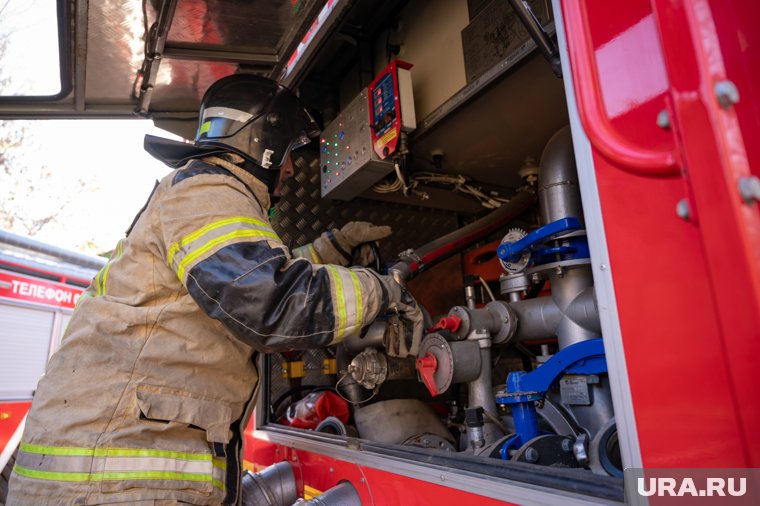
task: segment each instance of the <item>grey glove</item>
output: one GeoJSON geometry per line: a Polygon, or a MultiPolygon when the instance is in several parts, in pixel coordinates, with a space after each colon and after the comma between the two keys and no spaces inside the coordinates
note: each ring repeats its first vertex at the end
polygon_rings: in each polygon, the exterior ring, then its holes
{"type": "Polygon", "coordinates": [[[377,226],[368,222],[349,222],[339,230],[335,229],[324,233],[318,239],[313,242],[313,246],[320,258],[322,263],[327,264],[348,265],[354,261],[355,248],[362,246],[359,250],[356,265],[366,266],[371,264],[374,255],[368,243],[390,236],[392,232],[390,226],[377,226]]]}
{"type": "Polygon", "coordinates": [[[414,299],[404,287],[399,284],[390,276],[376,275],[383,289],[384,299],[384,306],[389,317],[384,338],[384,345],[389,356],[394,357],[404,358],[410,355],[417,356],[424,331],[424,315],[414,299]]]}

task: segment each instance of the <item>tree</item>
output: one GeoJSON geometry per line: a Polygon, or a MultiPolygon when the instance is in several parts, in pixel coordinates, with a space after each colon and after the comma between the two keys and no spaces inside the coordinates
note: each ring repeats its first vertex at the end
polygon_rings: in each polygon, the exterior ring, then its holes
{"type": "MultiPolygon", "coordinates": [[[[83,180],[65,181],[50,170],[46,164],[29,159],[30,154],[45,150],[34,138],[32,123],[27,121],[7,121],[0,121],[0,228],[30,236],[36,235],[49,224],[55,222],[59,214],[86,185],[83,180]]],[[[0,26],[0,61],[4,61],[14,31],[13,22],[0,26]]],[[[13,76],[4,66],[0,65],[0,95],[7,95],[13,88],[13,76]]],[[[9,9],[10,0],[0,3],[0,18],[14,15],[9,9]]]]}

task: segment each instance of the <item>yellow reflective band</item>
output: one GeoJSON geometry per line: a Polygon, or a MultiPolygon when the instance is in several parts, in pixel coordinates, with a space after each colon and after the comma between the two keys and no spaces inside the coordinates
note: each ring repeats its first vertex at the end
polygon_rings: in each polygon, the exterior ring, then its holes
{"type": "Polygon", "coordinates": [[[94,449],[71,447],[55,447],[51,446],[35,445],[22,442],[20,445],[20,450],[27,453],[44,454],[53,455],[76,456],[94,456],[95,452],[94,449]]]}
{"type": "Polygon", "coordinates": [[[111,265],[111,264],[110,260],[106,265],[104,269],[99,288],[99,295],[102,295],[101,296],[106,294],[106,282],[111,265]]]}
{"type": "Polygon", "coordinates": [[[101,286],[100,281],[102,274],[106,267],[105,266],[100,270],[99,270],[94,279],[94,283],[96,287],[96,295],[99,296],[101,295],[101,286]]]}
{"type": "Polygon", "coordinates": [[[158,457],[197,461],[212,461],[212,454],[198,453],[190,453],[165,450],[143,449],[113,448],[103,448],[95,449],[71,447],[58,447],[52,446],[34,445],[22,442],[20,446],[20,450],[28,453],[67,456],[121,457],[158,457]]]}
{"type": "Polygon", "coordinates": [[[312,243],[308,243],[308,249],[310,254],[312,258],[313,263],[318,264],[322,261],[321,260],[317,254],[314,248],[312,243]]]}
{"type": "Polygon", "coordinates": [[[342,338],[345,332],[346,324],[346,311],[344,290],[340,274],[335,266],[331,265],[326,265],[326,267],[331,273],[335,284],[336,298],[335,302],[337,306],[339,319],[338,324],[335,330],[335,338],[342,338]]]}
{"type": "Polygon", "coordinates": [[[224,490],[224,484],[208,475],[189,473],[158,471],[130,472],[106,472],[94,473],[62,472],[44,471],[29,469],[15,464],[14,471],[19,475],[37,479],[54,481],[75,482],[96,482],[116,480],[165,480],[180,481],[209,482],[219,489],[224,490]]]}
{"type": "Polygon", "coordinates": [[[363,311],[362,296],[361,285],[359,281],[358,277],[353,271],[349,271],[353,285],[356,299],[356,334],[362,327],[363,311]]]}
{"type": "Polygon", "coordinates": [[[211,122],[212,121],[208,120],[204,122],[203,122],[199,130],[199,134],[203,134],[208,132],[210,128],[210,124],[211,122]]]}
{"type": "Polygon", "coordinates": [[[227,463],[224,459],[218,458],[214,458],[213,461],[213,467],[226,471],[227,467],[227,463]]]}
{"type": "Polygon", "coordinates": [[[268,224],[261,220],[254,218],[242,216],[238,216],[217,221],[207,225],[186,236],[181,239],[171,247],[168,253],[168,262],[170,266],[172,266],[174,257],[181,247],[196,240],[205,234],[217,228],[236,223],[245,223],[263,227],[269,230],[272,230],[268,224]]]}
{"type": "Polygon", "coordinates": [[[186,268],[192,261],[218,245],[233,239],[251,237],[268,237],[274,239],[279,239],[274,231],[248,230],[238,230],[221,236],[209,241],[201,247],[184,257],[177,267],[177,274],[181,282],[184,282],[186,268]]]}

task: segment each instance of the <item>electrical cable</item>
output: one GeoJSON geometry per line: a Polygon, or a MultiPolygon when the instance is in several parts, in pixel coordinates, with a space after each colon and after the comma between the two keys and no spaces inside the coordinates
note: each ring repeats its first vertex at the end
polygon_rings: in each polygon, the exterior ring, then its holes
{"type": "Polygon", "coordinates": [[[496,301],[496,299],[492,291],[488,285],[488,283],[481,276],[477,276],[480,283],[488,294],[491,300],[492,301],[496,301]]]}
{"type": "Polygon", "coordinates": [[[501,420],[500,420],[494,415],[484,410],[483,414],[493,423],[506,435],[510,433],[509,429],[505,426],[501,420]]]}
{"type": "Polygon", "coordinates": [[[494,209],[499,207],[510,200],[501,196],[494,192],[487,194],[466,177],[460,174],[456,175],[434,173],[430,172],[419,172],[412,176],[408,184],[403,175],[398,163],[394,163],[396,178],[393,182],[384,181],[373,186],[373,190],[377,193],[390,193],[401,191],[405,196],[411,192],[424,200],[430,196],[423,191],[416,189],[421,184],[437,184],[454,186],[454,190],[475,197],[484,208],[494,209]]]}

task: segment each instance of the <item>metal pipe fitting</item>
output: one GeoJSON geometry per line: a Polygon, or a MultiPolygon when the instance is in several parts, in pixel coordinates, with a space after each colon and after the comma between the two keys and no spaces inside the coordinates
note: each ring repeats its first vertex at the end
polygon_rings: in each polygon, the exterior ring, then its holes
{"type": "Polygon", "coordinates": [[[349,482],[341,482],[325,492],[309,500],[300,499],[291,506],[362,506],[360,497],[354,486],[349,482]]]}
{"type": "MultiPolygon", "coordinates": [[[[493,391],[493,386],[491,360],[491,347],[480,348],[481,364],[479,376],[474,380],[468,383],[468,406],[471,408],[482,407],[485,412],[495,416],[498,414],[493,391]]],[[[497,425],[488,418],[483,427],[483,436],[486,445],[490,444],[494,442],[504,435],[497,425]]]]}
{"type": "MultiPolygon", "coordinates": [[[[595,338],[601,336],[601,327],[593,287],[586,287],[568,297],[563,297],[562,292],[558,291],[557,296],[528,299],[508,304],[516,315],[517,327],[514,334],[514,339],[518,341],[541,339],[558,336],[560,350],[579,341],[595,338]]],[[[584,269],[569,269],[566,274],[576,271],[583,273],[584,269]]]]}
{"type": "Polygon", "coordinates": [[[541,156],[538,183],[539,206],[542,223],[547,224],[565,218],[576,217],[584,228],[584,218],[571,135],[569,127],[564,127],[555,133],[548,142],[541,156]]]}
{"type": "Polygon", "coordinates": [[[514,334],[516,327],[516,315],[508,305],[501,301],[491,301],[484,308],[474,309],[461,306],[456,306],[450,310],[449,316],[454,316],[461,320],[459,327],[454,334],[459,338],[475,340],[482,339],[490,339],[493,344],[503,344],[509,341],[514,334]]]}
{"type": "Polygon", "coordinates": [[[256,473],[247,472],[243,475],[241,485],[243,506],[291,506],[298,497],[294,471],[289,461],[282,461],[256,473]]]}

